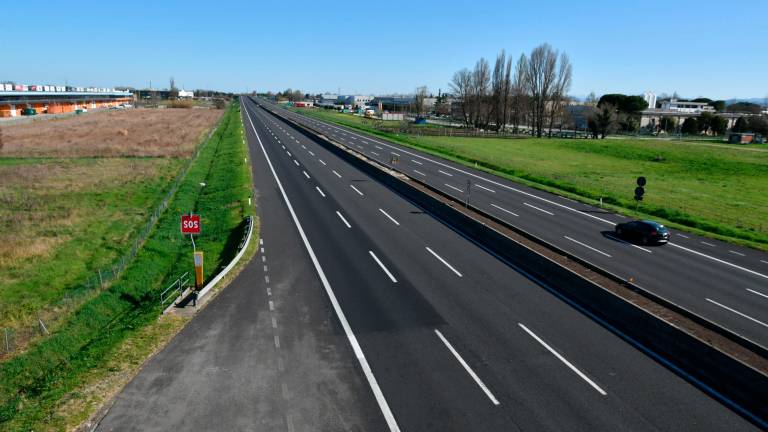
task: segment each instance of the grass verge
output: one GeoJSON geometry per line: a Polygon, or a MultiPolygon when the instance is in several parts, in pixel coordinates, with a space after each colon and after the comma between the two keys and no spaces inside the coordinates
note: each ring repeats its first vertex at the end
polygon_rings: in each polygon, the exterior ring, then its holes
{"type": "Polygon", "coordinates": [[[39,341],[26,352],[0,365],[0,431],[60,429],[64,425],[55,417],[62,398],[85,384],[95,371],[109,367],[110,356],[121,343],[140,334],[145,327],[155,321],[161,310],[157,296],[167,283],[184,271],[190,270],[192,263],[190,241],[179,234],[178,218],[180,213],[194,211],[202,215],[203,233],[197,240],[197,247],[206,253],[205,276],[209,279],[236,254],[236,248],[242,236],[245,216],[253,214],[253,207],[247,204],[251,191],[250,169],[246,162],[247,150],[244,144],[238,105],[233,104],[224,116],[215,132],[201,150],[170,204],[134,261],[111,287],[83,305],[52,335],[39,341]]]}
{"type": "Polygon", "coordinates": [[[604,206],[614,211],[635,217],[652,218],[663,221],[673,227],[763,250],[768,250],[768,197],[761,191],[768,189],[768,156],[757,146],[747,147],[708,146],[667,140],[627,139],[593,140],[545,139],[512,139],[418,136],[382,132],[349,115],[304,109],[299,112],[316,118],[337,123],[413,148],[528,185],[593,204],[602,199],[604,206]],[[648,179],[645,198],[636,213],[632,197],[636,178],[642,175],[648,179]]]}

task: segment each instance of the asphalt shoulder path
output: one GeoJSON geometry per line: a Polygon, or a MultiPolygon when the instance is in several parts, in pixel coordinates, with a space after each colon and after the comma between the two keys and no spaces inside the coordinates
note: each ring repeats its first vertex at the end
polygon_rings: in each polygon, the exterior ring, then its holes
{"type": "Polygon", "coordinates": [[[372,431],[387,430],[386,424],[364,377],[355,355],[335,317],[310,259],[293,224],[252,132],[248,132],[256,200],[261,226],[261,240],[258,253],[232,283],[214,299],[159,353],[145,364],[138,375],[124,388],[98,427],[99,431],[372,431]]]}

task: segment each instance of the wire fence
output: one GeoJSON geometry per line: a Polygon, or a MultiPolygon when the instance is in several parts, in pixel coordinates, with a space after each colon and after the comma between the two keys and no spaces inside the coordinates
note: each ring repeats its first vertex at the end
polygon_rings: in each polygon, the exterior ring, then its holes
{"type": "Polygon", "coordinates": [[[0,350],[0,358],[10,355],[16,351],[22,350],[32,341],[36,338],[50,334],[66,317],[88,300],[109,287],[114,281],[118,279],[133,260],[177,191],[203,146],[211,137],[217,128],[213,127],[206,138],[199,143],[194,153],[186,163],[160,201],[152,211],[144,224],[138,231],[128,250],[108,265],[95,270],[78,286],[67,290],[61,299],[50,305],[38,311],[33,319],[14,327],[6,327],[2,329],[2,346],[0,350]]]}

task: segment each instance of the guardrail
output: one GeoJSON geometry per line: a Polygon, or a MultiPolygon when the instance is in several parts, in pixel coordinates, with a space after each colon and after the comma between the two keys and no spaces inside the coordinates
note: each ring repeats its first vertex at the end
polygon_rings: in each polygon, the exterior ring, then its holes
{"type": "Polygon", "coordinates": [[[167,287],[160,295],[160,305],[163,307],[169,298],[178,297],[189,285],[190,279],[189,272],[185,272],[183,275],[178,278],[167,287]]]}

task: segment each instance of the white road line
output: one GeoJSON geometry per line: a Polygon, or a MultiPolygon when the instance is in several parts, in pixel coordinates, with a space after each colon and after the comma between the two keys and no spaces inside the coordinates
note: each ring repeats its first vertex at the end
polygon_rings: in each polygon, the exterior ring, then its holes
{"type": "Polygon", "coordinates": [[[304,149],[306,149],[306,146],[302,144],[301,147],[304,149]]]}
{"type": "Polygon", "coordinates": [[[398,221],[396,220],[386,212],[383,209],[379,208],[379,211],[385,215],[388,218],[396,225],[398,226],[400,225],[398,221]]]}
{"type": "Polygon", "coordinates": [[[736,255],[741,256],[743,257],[747,255],[744,254],[736,251],[730,250],[729,249],[729,253],[735,254],[736,255]]]}
{"type": "Polygon", "coordinates": [[[309,179],[310,179],[310,178],[309,174],[305,171],[304,170],[302,171],[306,178],[309,179]]]}
{"type": "Polygon", "coordinates": [[[768,264],[768,261],[762,260],[759,261],[766,264],[768,264]]]}
{"type": "Polygon", "coordinates": [[[278,335],[274,335],[274,341],[275,347],[279,349],[280,347],[280,342],[279,337],[278,335]]]}
{"type": "Polygon", "coordinates": [[[445,184],[445,186],[447,186],[453,189],[458,191],[459,192],[463,193],[465,192],[461,189],[456,187],[449,184],[445,184]]]}
{"type": "Polygon", "coordinates": [[[548,211],[524,202],[523,204],[527,206],[535,209],[548,214],[550,215],[554,215],[554,213],[548,211]]]}
{"type": "Polygon", "coordinates": [[[768,298],[768,294],[765,294],[748,288],[746,290],[752,293],[763,297],[768,298]]]}
{"type": "Polygon", "coordinates": [[[316,186],[316,189],[323,198],[327,197],[326,196],[320,188],[316,186]]]}
{"type": "Polygon", "coordinates": [[[399,157],[400,155],[401,157],[401,155],[395,152],[391,152],[391,154],[392,154],[399,157]]]}
{"type": "Polygon", "coordinates": [[[287,148],[283,145],[281,145],[282,149],[286,150],[285,149],[287,148]]]}
{"type": "Polygon", "coordinates": [[[610,257],[612,256],[608,254],[599,250],[579,241],[567,236],[563,236],[567,239],[580,245],[599,253],[605,256],[610,257]]]}
{"type": "Polygon", "coordinates": [[[336,211],[336,213],[338,216],[347,227],[347,228],[351,228],[351,226],[348,222],[339,211],[336,211]]]}
{"type": "Polygon", "coordinates": [[[290,157],[292,157],[292,154],[290,153],[291,152],[286,150],[287,155],[290,157]]]}
{"type": "Polygon", "coordinates": [[[492,189],[485,187],[479,184],[475,184],[476,187],[486,190],[493,193],[496,193],[496,191],[492,189]]]}
{"type": "Polygon", "coordinates": [[[446,172],[442,170],[438,170],[438,172],[439,172],[450,177],[453,177],[453,174],[446,172]]]}
{"type": "Polygon", "coordinates": [[[356,146],[360,149],[363,149],[363,146],[358,145],[356,146]]]}
{"type": "Polygon", "coordinates": [[[411,162],[415,163],[419,165],[423,165],[423,163],[415,160],[413,159],[411,159],[411,162]]]}
{"type": "Polygon", "coordinates": [[[380,146],[376,145],[373,146],[378,149],[382,150],[384,149],[380,146]]]}
{"type": "Polygon", "coordinates": [[[568,367],[580,377],[589,384],[603,396],[607,395],[607,393],[593,381],[561,355],[535,334],[524,325],[521,323],[517,324],[527,333],[543,346],[551,353],[568,367]]]}
{"type": "Polygon", "coordinates": [[[768,324],[762,322],[750,316],[724,305],[717,302],[708,298],[704,298],[708,301],[718,306],[748,319],[765,327],[768,327],[768,324]]]}
{"type": "Polygon", "coordinates": [[[363,192],[362,192],[353,185],[350,185],[351,188],[356,191],[359,195],[363,196],[364,195],[363,192]]]}
{"type": "Polygon", "coordinates": [[[288,209],[317,272],[325,289],[330,301],[346,335],[377,402],[391,432],[399,432],[400,429],[367,360],[357,339],[334,293],[307,237],[278,177],[249,115],[247,117],[268,163],[270,169],[288,209]]]}
{"type": "Polygon", "coordinates": [[[392,274],[386,267],[372,251],[369,251],[369,254],[384,271],[393,283],[396,283],[397,281],[395,277],[392,274]]]}
{"type": "Polygon", "coordinates": [[[417,170],[413,170],[414,172],[418,174],[426,177],[426,174],[422,172],[417,170]]]}
{"type": "Polygon", "coordinates": [[[339,173],[334,170],[331,171],[339,178],[343,177],[339,174],[339,173]]]}
{"type": "Polygon", "coordinates": [[[380,156],[380,154],[376,152],[371,151],[371,154],[378,156],[380,156]]]}
{"type": "Polygon", "coordinates": [[[458,271],[452,266],[444,259],[436,253],[430,248],[426,246],[426,250],[429,252],[439,260],[459,277],[462,277],[462,274],[458,271]]]}
{"type": "Polygon", "coordinates": [[[435,333],[454,356],[470,376],[486,395],[490,399],[493,404],[498,406],[500,403],[477,375],[443,335],[439,330],[435,329],[435,333]]]}
{"type": "Polygon", "coordinates": [[[271,317],[272,325],[273,328],[277,328],[277,322],[275,317],[271,317]]]}
{"type": "Polygon", "coordinates": [[[319,162],[325,166],[327,166],[327,165],[322,159],[318,159],[319,162]]]}
{"type": "Polygon", "coordinates": [[[312,151],[308,151],[308,152],[311,156],[315,156],[315,155],[312,151]]]}
{"type": "Polygon", "coordinates": [[[271,301],[268,302],[269,308],[270,311],[274,311],[274,305],[273,301],[269,300],[271,301]]]}
{"type": "Polygon", "coordinates": [[[510,211],[495,204],[491,203],[491,206],[517,217],[519,215],[510,211]]]}
{"type": "Polygon", "coordinates": [[[299,162],[297,160],[293,159],[293,162],[297,165],[295,166],[300,166],[299,162]]]}
{"type": "Polygon", "coordinates": [[[652,251],[648,249],[641,247],[626,241],[618,237],[611,234],[607,234],[606,236],[621,243],[629,245],[643,251],[648,253],[652,253],[652,251]]]}
{"type": "Polygon", "coordinates": [[[706,242],[702,241],[699,242],[701,243],[708,246],[712,247],[716,247],[716,245],[706,242]]]}
{"type": "MultiPolygon", "coordinates": [[[[720,263],[736,268],[754,275],[762,277],[768,280],[768,275],[763,274],[734,264],[705,254],[692,249],[687,248],[673,243],[668,243],[668,245],[681,249],[700,256],[705,257],[720,263]]],[[[768,264],[768,262],[761,261],[768,264]]]]}

